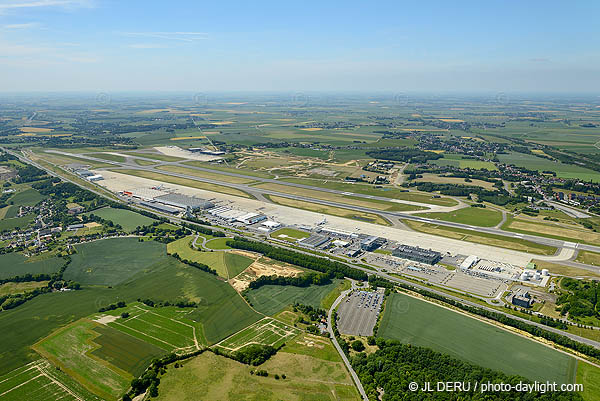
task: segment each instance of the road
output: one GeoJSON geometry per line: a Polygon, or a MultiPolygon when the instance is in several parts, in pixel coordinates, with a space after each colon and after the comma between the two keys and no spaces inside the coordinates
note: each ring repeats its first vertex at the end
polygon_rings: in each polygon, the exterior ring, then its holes
{"type": "Polygon", "coordinates": [[[360,381],[356,373],[350,363],[346,355],[341,348],[335,336],[333,329],[332,313],[346,295],[351,292],[354,287],[354,281],[352,281],[353,288],[342,292],[338,298],[334,302],[328,312],[327,321],[327,329],[329,333],[331,339],[336,349],[340,355],[349,372],[357,387],[357,388],[363,399],[363,400],[368,401],[368,398],[360,381]]]}
{"type": "MultiPolygon", "coordinates": [[[[600,246],[576,243],[533,235],[508,232],[496,227],[482,227],[427,218],[402,212],[390,212],[372,208],[310,197],[301,195],[294,195],[283,192],[264,189],[245,184],[237,184],[208,178],[156,169],[152,166],[142,166],[106,160],[86,155],[57,151],[51,151],[54,153],[77,157],[114,165],[120,168],[134,169],[156,173],[234,188],[251,194],[280,196],[295,200],[314,203],[380,215],[393,224],[397,224],[398,218],[403,219],[480,232],[533,242],[557,248],[567,248],[592,251],[600,253],[600,246]]],[[[350,196],[390,202],[390,198],[367,195],[282,181],[273,179],[261,178],[235,173],[185,165],[186,168],[242,178],[301,188],[344,196],[350,196]]],[[[176,164],[180,162],[163,162],[159,165],[170,164],[176,164]]],[[[155,159],[147,159],[155,162],[155,159]]]]}

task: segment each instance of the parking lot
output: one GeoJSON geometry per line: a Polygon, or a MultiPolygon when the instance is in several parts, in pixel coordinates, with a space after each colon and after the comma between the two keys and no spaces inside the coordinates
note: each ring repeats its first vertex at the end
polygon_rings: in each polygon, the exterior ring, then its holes
{"type": "Polygon", "coordinates": [[[338,329],[341,334],[367,336],[373,335],[373,330],[383,302],[384,294],[381,292],[355,291],[348,297],[343,300],[338,309],[338,329]]]}

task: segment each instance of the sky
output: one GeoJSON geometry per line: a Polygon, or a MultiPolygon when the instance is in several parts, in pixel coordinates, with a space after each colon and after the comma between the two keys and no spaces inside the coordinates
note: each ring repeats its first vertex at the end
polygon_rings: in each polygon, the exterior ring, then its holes
{"type": "Polygon", "coordinates": [[[119,92],[124,91],[343,91],[366,92],[477,92],[600,93],[600,0],[551,1],[523,0],[435,1],[259,1],[58,0],[0,0],[0,92],[61,91],[119,92]]]}

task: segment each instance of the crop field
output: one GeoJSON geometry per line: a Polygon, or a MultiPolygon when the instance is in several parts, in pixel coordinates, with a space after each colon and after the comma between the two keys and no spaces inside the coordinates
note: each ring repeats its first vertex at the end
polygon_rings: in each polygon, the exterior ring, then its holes
{"type": "Polygon", "coordinates": [[[49,274],[57,272],[64,263],[64,259],[56,257],[35,257],[29,258],[20,253],[15,252],[11,253],[0,255],[0,279],[23,275],[29,273],[34,274],[38,274],[42,273],[49,274]]]}
{"type": "Polygon", "coordinates": [[[430,348],[487,368],[498,370],[510,375],[521,375],[531,380],[552,381],[559,383],[574,383],[575,362],[574,358],[541,344],[462,314],[403,294],[392,294],[387,302],[378,332],[381,337],[430,348]]]}
{"type": "Polygon", "coordinates": [[[42,194],[35,189],[30,188],[23,191],[19,192],[12,196],[9,200],[15,204],[13,205],[28,206],[34,206],[45,198],[42,194]]]}
{"type": "Polygon", "coordinates": [[[14,282],[8,282],[4,284],[0,285],[0,296],[11,294],[20,294],[37,288],[46,287],[49,281],[37,281],[35,282],[22,282],[18,283],[14,282]]]}
{"type": "Polygon", "coordinates": [[[97,285],[115,285],[123,282],[161,260],[167,258],[164,244],[152,241],[139,242],[137,238],[116,238],[90,242],[74,246],[78,252],[71,256],[72,260],[64,275],[65,279],[77,281],[82,284],[97,285]]]}
{"type": "Polygon", "coordinates": [[[492,162],[488,162],[463,158],[461,155],[455,154],[444,154],[444,158],[433,161],[434,164],[441,165],[448,165],[457,167],[462,168],[481,169],[492,170],[497,170],[497,168],[492,162]]]}
{"type": "MultiPolygon", "coordinates": [[[[0,221],[0,232],[5,231],[11,231],[18,228],[24,228],[35,220],[35,216],[32,214],[28,214],[28,215],[20,217],[9,218],[5,218],[0,221]]],[[[18,209],[11,207],[7,212],[15,211],[18,209]]]]}
{"type": "Polygon", "coordinates": [[[25,400],[48,401],[100,401],[99,397],[93,395],[84,389],[65,374],[57,369],[45,360],[37,360],[10,372],[0,377],[0,398],[4,401],[20,401],[25,400]]]}
{"type": "Polygon", "coordinates": [[[260,312],[270,316],[274,315],[289,305],[297,302],[303,304],[312,306],[317,308],[321,308],[321,303],[323,299],[327,297],[330,292],[335,291],[342,280],[334,280],[331,284],[320,286],[312,285],[308,287],[281,286],[273,285],[266,285],[256,289],[249,290],[247,296],[253,307],[260,312]]]}
{"type": "Polygon", "coordinates": [[[487,227],[494,227],[502,221],[502,213],[496,210],[488,208],[466,207],[464,208],[449,212],[437,212],[417,214],[419,216],[434,219],[471,225],[487,227]]]}
{"type": "MultiPolygon", "coordinates": [[[[361,399],[341,360],[331,361],[307,355],[280,351],[259,367],[269,373],[268,378],[249,374],[255,368],[209,352],[204,353],[183,363],[179,369],[168,369],[166,374],[161,379],[157,401],[196,401],[200,393],[208,400],[236,401],[238,400],[285,401],[357,401],[361,399]],[[285,379],[276,380],[273,374],[286,375],[285,379]]],[[[324,346],[313,341],[311,349],[324,346]]]]}
{"type": "Polygon", "coordinates": [[[268,317],[259,321],[237,333],[229,337],[216,345],[229,351],[237,351],[250,344],[256,344],[269,345],[277,348],[278,347],[300,334],[300,330],[274,319],[268,317]]]}
{"type": "Polygon", "coordinates": [[[97,356],[90,354],[99,346],[92,341],[99,335],[93,329],[97,323],[84,319],[82,319],[60,329],[41,341],[34,345],[34,349],[43,356],[59,366],[64,371],[94,393],[104,398],[115,398],[120,396],[127,388],[133,376],[125,371],[100,360],[97,356]]]}
{"type": "Polygon", "coordinates": [[[125,231],[130,232],[139,226],[151,225],[155,220],[151,218],[129,210],[107,207],[100,209],[87,213],[87,215],[93,214],[103,219],[112,221],[113,223],[121,225],[125,231]]]}
{"type": "MultiPolygon", "coordinates": [[[[186,317],[193,309],[189,308],[186,310],[173,307],[165,307],[155,308],[136,302],[124,308],[120,308],[114,311],[105,312],[104,315],[113,316],[113,319],[108,319],[108,326],[167,351],[186,350],[191,351],[196,349],[196,345],[203,342],[202,333],[202,326],[186,317]],[[125,318],[118,317],[124,312],[129,313],[129,317],[125,318]]],[[[99,316],[98,321],[102,320],[99,316]]]]}
{"type": "Polygon", "coordinates": [[[138,273],[131,279],[111,288],[95,286],[76,291],[52,293],[41,295],[16,308],[0,313],[0,342],[3,346],[0,350],[0,375],[33,361],[30,346],[64,325],[97,312],[99,308],[120,300],[130,303],[139,298],[143,299],[150,298],[156,301],[174,301],[185,299],[200,303],[200,307],[191,310],[189,318],[203,325],[205,338],[208,343],[215,343],[262,318],[251,309],[230,285],[209,274],[181,263],[173,258],[167,258],[158,261],[151,269],[138,273]]]}
{"type": "Polygon", "coordinates": [[[100,347],[94,350],[89,353],[127,372],[136,377],[142,374],[150,363],[152,359],[163,356],[166,352],[161,348],[110,327],[102,325],[98,325],[92,329],[100,335],[92,341],[100,347]]]}

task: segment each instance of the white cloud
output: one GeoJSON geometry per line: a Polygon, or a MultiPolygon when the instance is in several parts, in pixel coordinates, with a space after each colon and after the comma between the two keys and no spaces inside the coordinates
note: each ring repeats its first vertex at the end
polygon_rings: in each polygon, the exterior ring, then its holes
{"type": "Polygon", "coordinates": [[[39,26],[39,24],[35,22],[29,22],[31,23],[11,24],[10,24],[2,26],[3,29],[9,30],[26,29],[33,28],[39,26]]]}
{"type": "Polygon", "coordinates": [[[20,10],[39,8],[44,8],[57,7],[65,9],[88,8],[94,6],[94,0],[0,0],[0,15],[4,14],[13,13],[20,10]]]}
{"type": "Polygon", "coordinates": [[[121,34],[125,36],[136,37],[147,37],[175,41],[192,42],[200,40],[208,39],[208,34],[201,32],[122,32],[121,34]]]}
{"type": "Polygon", "coordinates": [[[166,46],[158,44],[148,43],[139,43],[135,44],[131,44],[126,47],[137,49],[156,49],[165,48],[166,46]]]}

